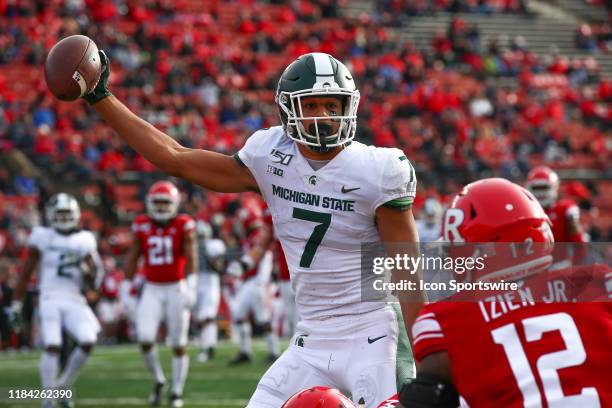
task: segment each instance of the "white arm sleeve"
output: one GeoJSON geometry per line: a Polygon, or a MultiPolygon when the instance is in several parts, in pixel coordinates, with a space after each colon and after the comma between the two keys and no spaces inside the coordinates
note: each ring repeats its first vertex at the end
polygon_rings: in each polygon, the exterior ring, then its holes
{"type": "Polygon", "coordinates": [[[396,201],[398,206],[407,205],[411,205],[416,194],[416,190],[417,182],[415,170],[403,152],[398,149],[386,149],[385,154],[383,156],[381,165],[383,169],[381,175],[379,195],[374,204],[374,210],[383,204],[396,201]]]}
{"type": "Polygon", "coordinates": [[[256,158],[258,154],[263,141],[266,135],[265,131],[260,130],[251,135],[247,140],[245,144],[239,151],[235,156],[239,161],[252,171],[255,176],[255,171],[256,167],[255,164],[256,158]]]}

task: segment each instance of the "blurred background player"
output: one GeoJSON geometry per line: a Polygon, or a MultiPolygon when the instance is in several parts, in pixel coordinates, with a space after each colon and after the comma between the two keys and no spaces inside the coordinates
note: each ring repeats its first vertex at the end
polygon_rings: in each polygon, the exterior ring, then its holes
{"type": "MultiPolygon", "coordinates": [[[[46,215],[50,227],[35,227],[28,239],[28,254],[14,296],[11,308],[15,315],[20,315],[26,287],[32,273],[38,270],[39,276],[39,304],[40,332],[44,349],[40,358],[40,372],[42,387],[46,389],[56,388],[69,389],[88,358],[100,330],[100,325],[87,301],[95,298],[96,279],[102,268],[95,237],[90,231],[79,230],[80,210],[78,202],[72,195],[60,193],[50,198],[46,206],[46,215]],[[78,343],[70,355],[59,379],[59,355],[62,344],[62,328],[78,343]]],[[[43,399],[43,406],[55,406],[52,399],[43,399]]],[[[60,400],[61,406],[72,406],[72,400],[60,400]]]]}
{"type": "Polygon", "coordinates": [[[535,198],[523,188],[504,179],[492,178],[468,184],[454,199],[444,218],[444,239],[449,242],[470,243],[497,242],[493,251],[489,251],[484,270],[472,272],[471,281],[520,281],[520,290],[496,294],[461,302],[460,293],[445,302],[432,303],[424,307],[412,328],[415,356],[418,362],[416,380],[403,388],[400,394],[401,406],[458,407],[460,394],[471,408],[499,406],[530,406],[603,407],[612,405],[612,389],[608,373],[610,361],[609,345],[612,341],[612,308],[609,281],[611,274],[610,266],[596,265],[560,270],[550,270],[554,241],[549,225],[549,219],[535,198]]]}
{"type": "Polygon", "coordinates": [[[278,268],[278,282],[281,300],[283,316],[283,325],[282,332],[283,336],[293,336],[297,322],[299,319],[295,303],[295,293],[291,285],[289,268],[288,267],[284,252],[280,243],[277,239],[275,243],[277,251],[277,255],[276,260],[278,268]]]}
{"type": "Polygon", "coordinates": [[[119,300],[119,288],[123,277],[123,273],[117,269],[115,259],[107,256],[104,260],[104,265],[106,272],[102,279],[100,286],[100,296],[96,306],[96,312],[102,326],[102,331],[103,337],[100,341],[105,344],[113,344],[117,342],[118,330],[118,325],[121,314],[121,306],[119,300]]]}
{"type": "Polygon", "coordinates": [[[536,197],[548,216],[552,224],[552,231],[556,243],[575,243],[579,245],[557,245],[553,254],[555,263],[554,268],[566,268],[584,252],[584,247],[578,244],[587,242],[587,235],[583,232],[580,222],[580,209],[571,198],[559,198],[560,179],[557,173],[548,167],[540,165],[529,172],[525,186],[536,197]]]}
{"type": "Polygon", "coordinates": [[[173,347],[172,374],[172,388],[169,402],[172,407],[183,407],[182,394],[188,371],[189,359],[186,351],[190,314],[190,310],[196,301],[198,263],[195,234],[195,222],[190,216],[178,213],[180,202],[180,194],[176,186],[167,181],[160,181],[152,185],[146,196],[146,204],[147,214],[136,217],[133,223],[134,240],[128,256],[126,271],[126,282],[123,286],[122,292],[129,291],[141,257],[144,258],[144,273],[146,280],[138,305],[136,326],[137,336],[147,367],[154,376],[155,384],[149,399],[150,405],[159,405],[166,381],[155,345],[160,322],[165,321],[169,343],[173,347]]]}
{"type": "Polygon", "coordinates": [[[548,167],[544,166],[539,166],[529,172],[525,186],[537,199],[552,222],[552,231],[554,236],[555,242],[586,242],[586,237],[580,225],[580,212],[579,208],[574,201],[568,198],[559,199],[559,193],[560,181],[557,173],[548,167]]]}
{"type": "Polygon", "coordinates": [[[420,242],[432,242],[438,240],[442,234],[442,227],[441,223],[442,219],[443,211],[442,205],[434,198],[427,198],[421,211],[421,217],[416,222],[417,229],[419,236],[420,242]]]}
{"type": "Polygon", "coordinates": [[[273,266],[273,255],[269,247],[273,238],[271,219],[265,217],[261,205],[257,199],[243,201],[236,211],[231,223],[234,234],[240,240],[240,252],[236,260],[230,261],[227,266],[227,274],[239,279],[235,295],[230,302],[230,307],[234,329],[237,333],[240,346],[240,351],[236,357],[230,361],[231,365],[249,362],[252,360],[251,353],[251,334],[252,328],[248,317],[251,312],[255,321],[262,329],[266,338],[269,353],[268,360],[273,362],[280,353],[277,334],[272,330],[271,311],[268,287],[270,283],[273,266]]]}
{"type": "Polygon", "coordinates": [[[206,362],[214,356],[214,350],[218,341],[218,324],[217,320],[221,294],[221,287],[220,276],[225,265],[226,244],[221,239],[213,237],[213,228],[207,223],[199,219],[196,223],[196,230],[198,245],[199,270],[197,302],[196,307],[196,316],[200,332],[199,337],[200,352],[198,356],[198,362],[206,362]]]}

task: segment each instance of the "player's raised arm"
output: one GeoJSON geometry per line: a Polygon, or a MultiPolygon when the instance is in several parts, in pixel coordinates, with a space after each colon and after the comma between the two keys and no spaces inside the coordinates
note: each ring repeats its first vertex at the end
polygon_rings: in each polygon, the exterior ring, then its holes
{"type": "Polygon", "coordinates": [[[161,170],[167,174],[185,179],[208,189],[220,192],[240,192],[250,190],[257,190],[255,179],[247,168],[238,164],[234,157],[210,151],[183,147],[171,137],[156,128],[130,111],[124,104],[111,94],[108,88],[108,80],[110,72],[110,66],[109,61],[104,52],[99,52],[104,64],[104,70],[98,84],[92,93],[86,95],[82,98],[92,105],[109,126],[115,130],[123,140],[161,170]]]}

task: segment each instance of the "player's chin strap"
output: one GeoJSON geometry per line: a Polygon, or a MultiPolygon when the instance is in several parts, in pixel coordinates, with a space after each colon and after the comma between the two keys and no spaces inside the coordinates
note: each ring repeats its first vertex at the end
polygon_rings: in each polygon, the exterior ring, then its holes
{"type": "Polygon", "coordinates": [[[459,395],[452,383],[435,375],[423,373],[419,373],[413,381],[404,385],[401,390],[399,399],[402,406],[410,408],[457,408],[459,405],[459,395]]]}

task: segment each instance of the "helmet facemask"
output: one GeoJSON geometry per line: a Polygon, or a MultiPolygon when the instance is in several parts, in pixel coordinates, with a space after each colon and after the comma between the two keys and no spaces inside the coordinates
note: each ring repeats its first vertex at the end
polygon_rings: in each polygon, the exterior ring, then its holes
{"type": "Polygon", "coordinates": [[[61,193],[51,198],[46,208],[46,214],[49,224],[58,231],[63,232],[68,232],[77,228],[80,218],[80,209],[78,203],[74,197],[64,193],[61,193]]]}
{"type": "Polygon", "coordinates": [[[280,92],[277,98],[281,114],[281,118],[288,136],[297,142],[308,146],[314,151],[327,151],[334,147],[341,146],[354,139],[357,121],[357,110],[359,102],[359,91],[353,91],[327,87],[320,89],[311,89],[292,92],[280,92]],[[342,114],[331,116],[303,116],[302,101],[305,97],[339,97],[342,102],[342,114]],[[329,122],[330,118],[339,125],[337,131],[334,132],[332,126],[325,122],[329,122]],[[304,121],[313,122],[305,127],[304,121]]]}
{"type": "Polygon", "coordinates": [[[536,180],[528,183],[527,187],[530,192],[534,195],[542,207],[547,208],[554,204],[558,197],[558,191],[556,186],[546,181],[540,181],[536,180]]]}
{"type": "Polygon", "coordinates": [[[279,115],[286,135],[293,140],[308,147],[312,150],[322,152],[349,143],[355,136],[357,120],[357,112],[360,94],[355,85],[352,75],[346,66],[329,54],[321,53],[308,53],[299,57],[286,68],[279,81],[275,99],[279,109],[279,115]],[[333,115],[321,116],[305,116],[309,111],[303,109],[303,99],[312,97],[338,98],[342,102],[340,110],[333,115]],[[332,126],[328,123],[333,119],[332,126]]]}
{"type": "Polygon", "coordinates": [[[173,200],[170,196],[160,194],[152,195],[147,198],[147,211],[150,216],[156,221],[165,222],[175,217],[178,211],[178,203],[173,200]]]}

